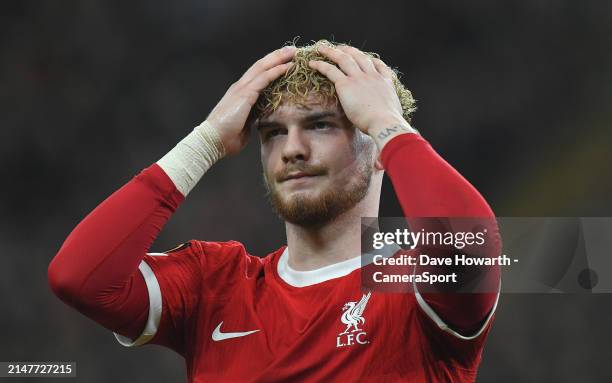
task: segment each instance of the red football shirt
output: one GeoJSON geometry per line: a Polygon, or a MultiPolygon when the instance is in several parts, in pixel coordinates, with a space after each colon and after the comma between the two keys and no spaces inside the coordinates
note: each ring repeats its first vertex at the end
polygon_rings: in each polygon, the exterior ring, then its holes
{"type": "Polygon", "coordinates": [[[284,247],[263,258],[251,256],[240,242],[205,242],[193,240],[168,253],[149,253],[139,267],[148,288],[150,304],[149,317],[144,333],[134,341],[116,334],[119,341],[125,346],[152,343],[170,347],[185,357],[189,382],[225,381],[256,382],[274,381],[327,382],[331,381],[414,382],[474,382],[495,306],[479,331],[461,336],[446,325],[418,294],[393,294],[361,290],[361,261],[358,257],[313,271],[295,271],[288,266],[288,249],[284,247]]]}
{"type": "MultiPolygon", "coordinates": [[[[190,382],[217,381],[360,381],[461,382],[474,380],[499,293],[470,294],[388,293],[361,290],[360,257],[313,271],[299,272],[288,267],[286,248],[282,248],[263,258],[251,256],[239,242],[222,243],[194,241],[166,253],[147,253],[162,227],[184,199],[171,180],[158,165],[154,164],[139,174],[105,200],[74,228],[49,266],[49,283],[55,294],[72,307],[118,334],[119,340],[126,345],[154,343],[172,348],[185,357],[190,382]]],[[[392,139],[382,150],[381,159],[406,217],[481,217],[491,233],[497,233],[493,212],[478,191],[437,154],[423,138],[414,134],[405,134],[392,139]]],[[[495,257],[502,246],[497,234],[490,249],[476,256],[495,257]]],[[[499,269],[488,268],[486,276],[495,282],[499,277],[499,269]]]]}

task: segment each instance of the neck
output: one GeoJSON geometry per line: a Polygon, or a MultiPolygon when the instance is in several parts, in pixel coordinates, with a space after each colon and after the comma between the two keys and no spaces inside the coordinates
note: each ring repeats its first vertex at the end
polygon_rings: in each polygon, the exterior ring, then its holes
{"type": "Polygon", "coordinates": [[[313,270],[350,259],[360,255],[361,247],[361,217],[378,217],[378,210],[380,190],[377,194],[374,189],[373,193],[368,193],[365,198],[349,210],[327,223],[317,227],[305,227],[286,222],[287,243],[289,251],[288,265],[294,270],[303,271],[313,270]]]}

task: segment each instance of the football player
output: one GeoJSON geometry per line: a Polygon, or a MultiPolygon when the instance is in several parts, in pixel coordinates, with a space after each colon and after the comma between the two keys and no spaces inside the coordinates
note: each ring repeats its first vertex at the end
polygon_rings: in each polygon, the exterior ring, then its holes
{"type": "MultiPolygon", "coordinates": [[[[377,217],[383,173],[387,171],[407,220],[416,227],[422,217],[480,217],[492,240],[486,250],[469,253],[473,257],[496,257],[501,247],[493,212],[478,191],[450,166],[409,123],[415,107],[411,93],[400,83],[397,73],[376,56],[351,46],[322,40],[304,47],[286,46],[259,59],[230,87],[206,119],[170,151],[102,202],[72,231],[49,266],[49,282],[56,295],[69,305],[112,331],[123,346],[158,344],[174,350],[185,358],[188,381],[267,382],[277,381],[474,382],[499,295],[499,290],[460,294],[450,285],[428,287],[416,284],[411,293],[391,294],[362,287],[361,217],[377,217]],[[272,207],[285,222],[287,244],[262,257],[251,255],[240,242],[189,241],[165,253],[148,252],[165,223],[210,167],[225,157],[237,154],[245,145],[251,128],[257,130],[260,140],[263,173],[272,207]]],[[[499,268],[489,267],[468,279],[499,282],[499,268]]],[[[465,277],[470,271],[450,265],[437,268],[465,277]]],[[[450,246],[438,251],[437,257],[451,257],[457,249],[450,246]]]]}

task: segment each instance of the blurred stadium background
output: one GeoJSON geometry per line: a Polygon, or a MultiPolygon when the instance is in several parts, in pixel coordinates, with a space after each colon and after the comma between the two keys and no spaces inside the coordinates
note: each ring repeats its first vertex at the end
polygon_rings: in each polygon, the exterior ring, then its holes
{"type": "MultiPolygon", "coordinates": [[[[403,71],[403,80],[419,101],[414,124],[437,150],[484,194],[498,216],[612,216],[612,3],[605,1],[482,1],[310,2],[224,0],[169,2],[165,1],[7,1],[0,5],[0,152],[2,188],[0,243],[3,264],[0,268],[0,361],[76,360],[79,382],[185,381],[184,365],[180,356],[156,346],[127,350],[114,341],[112,334],[63,305],[47,288],[46,267],[70,231],[99,202],[161,156],[204,119],[223,93],[257,58],[299,35],[301,44],[321,38],[351,43],[361,49],[379,52],[385,61],[403,71]]],[[[484,354],[479,376],[480,382],[612,382],[610,360],[612,295],[506,295],[502,298],[484,354]]],[[[240,240],[255,254],[264,255],[284,243],[284,230],[264,199],[257,139],[252,141],[243,153],[216,165],[186,200],[151,249],[159,252],[191,239],[240,240]]],[[[383,196],[382,214],[401,214],[388,183],[383,196]]]]}

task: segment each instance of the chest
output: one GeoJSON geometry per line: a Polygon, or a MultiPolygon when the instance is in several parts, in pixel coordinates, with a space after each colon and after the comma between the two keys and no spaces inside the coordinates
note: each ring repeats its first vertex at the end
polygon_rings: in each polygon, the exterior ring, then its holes
{"type": "Polygon", "coordinates": [[[410,350],[417,350],[418,338],[411,329],[415,307],[412,301],[401,294],[384,294],[361,290],[359,279],[348,278],[338,283],[331,283],[312,288],[296,290],[286,289],[276,285],[245,285],[236,288],[232,294],[205,307],[199,319],[197,342],[194,346],[194,362],[200,372],[224,370],[227,376],[243,377],[256,371],[260,372],[273,371],[287,379],[301,374],[324,373],[331,374],[343,364],[350,363],[355,373],[367,367],[382,370],[392,370],[400,360],[406,360],[404,353],[410,350]]]}

